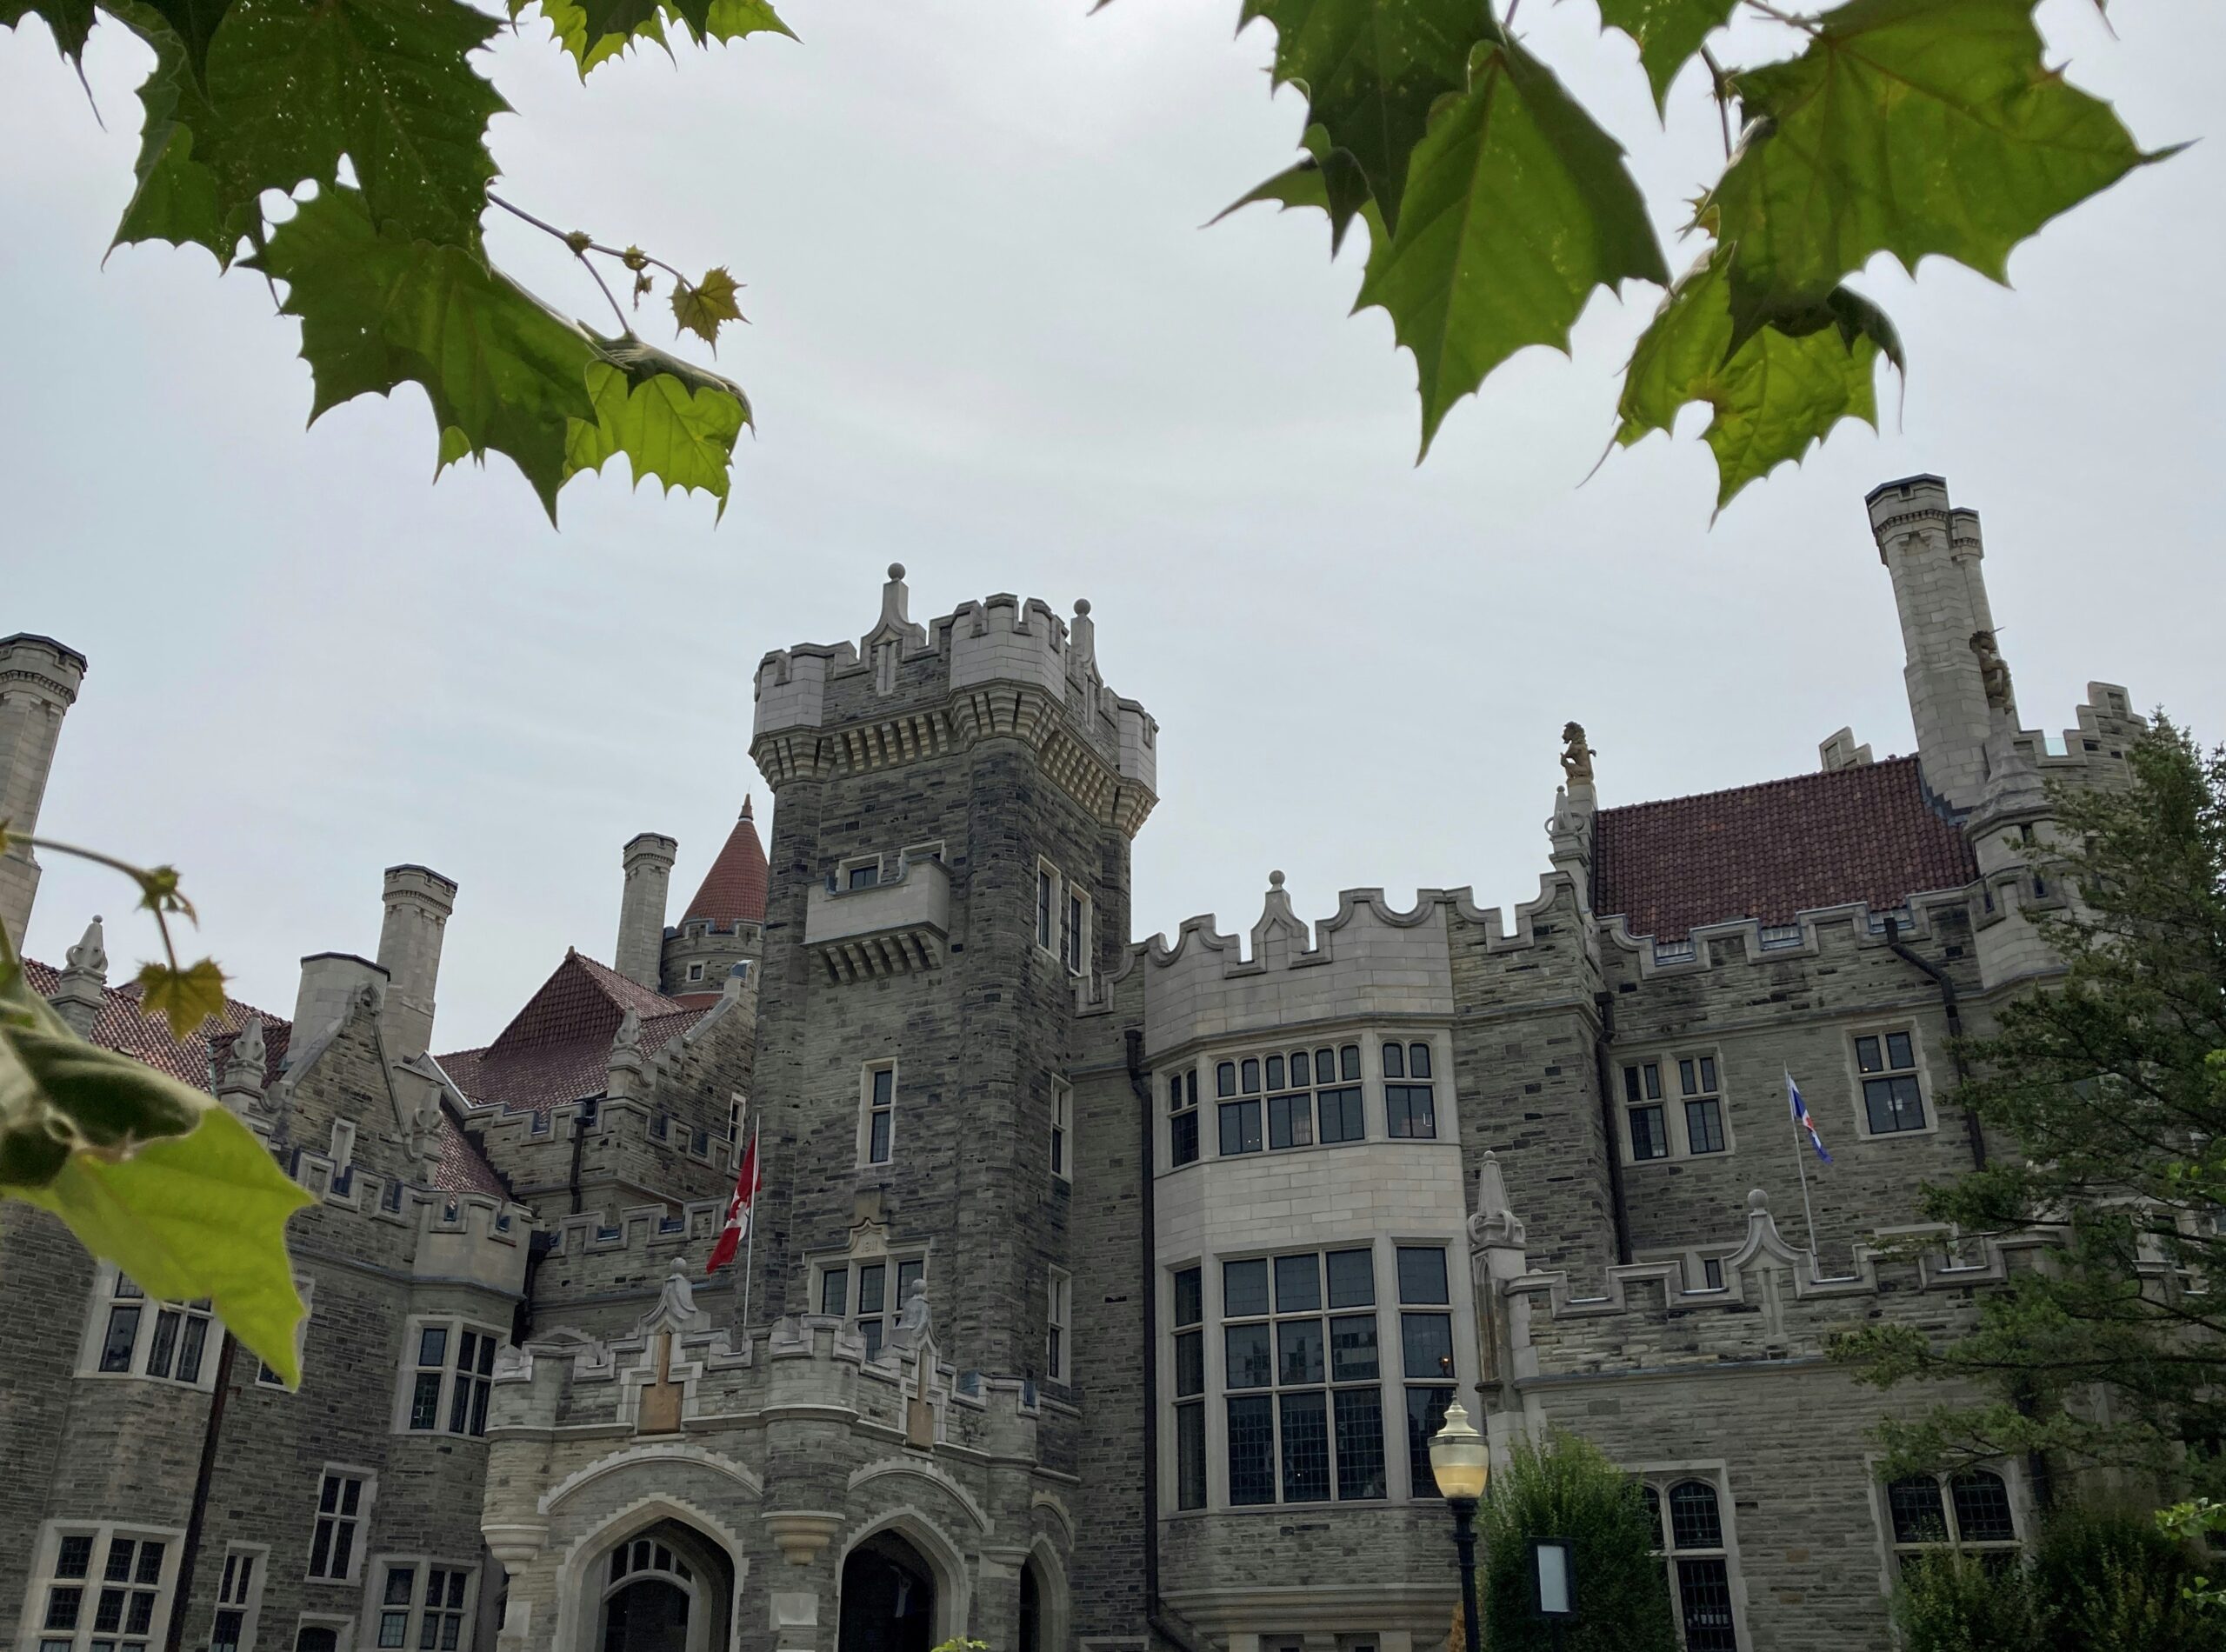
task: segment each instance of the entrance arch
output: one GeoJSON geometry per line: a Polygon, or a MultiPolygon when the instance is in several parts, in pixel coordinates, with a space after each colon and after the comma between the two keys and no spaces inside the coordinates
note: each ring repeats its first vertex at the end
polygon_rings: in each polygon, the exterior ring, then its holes
{"type": "Polygon", "coordinates": [[[882,1529],[862,1540],[844,1558],[840,1581],[838,1652],[929,1652],[935,1644],[937,1602],[934,1568],[916,1547],[896,1529],[882,1529]]]}
{"type": "Polygon", "coordinates": [[[586,1642],[589,1652],[714,1652],[730,1643],[734,1576],[730,1561],[721,1546],[676,1518],[653,1521],[611,1545],[591,1563],[585,1578],[592,1630],[586,1642]]]}

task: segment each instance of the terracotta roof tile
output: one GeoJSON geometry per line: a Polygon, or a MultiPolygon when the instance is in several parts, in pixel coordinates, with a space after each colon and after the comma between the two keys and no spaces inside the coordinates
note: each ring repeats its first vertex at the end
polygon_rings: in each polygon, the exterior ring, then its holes
{"type": "Polygon", "coordinates": [[[457,1088],[475,1103],[537,1111],[605,1093],[610,1048],[628,1009],[640,1015],[642,1053],[650,1058],[694,1024],[716,999],[686,1005],[650,989],[574,950],[566,957],[492,1043],[483,1048],[441,1055],[436,1058],[457,1088]]]}
{"type": "MultiPolygon", "coordinates": [[[[135,983],[106,989],[103,1006],[93,1026],[90,1042],[129,1056],[205,1092],[212,1092],[216,1072],[250,1016],[258,1016],[263,1023],[268,1076],[276,1076],[283,1067],[290,1038],[290,1023],[228,997],[223,1018],[212,1017],[186,1040],[175,1039],[163,1018],[147,1016],[140,1008],[140,991],[135,983]]],[[[433,1185],[444,1191],[486,1193],[503,1199],[510,1196],[494,1170],[444,1107],[433,1185]]],[[[37,960],[24,960],[26,976],[33,989],[50,999],[59,984],[59,971],[37,960]]]]}
{"type": "Polygon", "coordinates": [[[769,876],[768,859],[755,827],[750,802],[746,798],[741,815],[680,921],[705,921],[722,928],[730,928],[740,921],[762,925],[765,916],[769,876]]]}
{"type": "Polygon", "coordinates": [[[1797,912],[1855,902],[1889,910],[1919,892],[1961,887],[1976,876],[1976,863],[1961,830],[1935,806],[1923,787],[1916,758],[1904,757],[1694,796],[1600,810],[1596,817],[1593,906],[1602,916],[1625,916],[1630,932],[1666,941],[1684,938],[1696,925],[1749,916],[1766,924],[1789,923],[1797,912]]]}

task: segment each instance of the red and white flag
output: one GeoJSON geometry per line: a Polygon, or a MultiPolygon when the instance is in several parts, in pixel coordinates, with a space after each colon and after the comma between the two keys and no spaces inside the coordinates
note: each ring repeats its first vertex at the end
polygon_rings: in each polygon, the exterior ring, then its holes
{"type": "Polygon", "coordinates": [[[736,1188],[726,1211],[723,1225],[706,1266],[707,1276],[733,1259],[750,1226],[753,1201],[762,1184],[762,1169],[758,1154],[756,1130],[746,1150],[739,1169],[736,1188]]]}

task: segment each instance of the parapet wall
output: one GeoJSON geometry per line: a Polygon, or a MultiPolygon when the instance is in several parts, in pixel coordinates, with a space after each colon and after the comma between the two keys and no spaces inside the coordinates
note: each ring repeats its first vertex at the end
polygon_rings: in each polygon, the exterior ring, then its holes
{"type": "Polygon", "coordinates": [[[1604,1295],[1579,1296],[1566,1273],[1522,1272],[1497,1289],[1508,1308],[1516,1382],[1562,1380],[1825,1357],[1837,1336],[1866,1324],[1915,1325],[1936,1340],[1953,1340],[1976,1325],[1978,1289],[2002,1283],[2054,1241],[2046,1230],[1959,1241],[1946,1227],[1929,1226],[1881,1229],[1873,1243],[1856,1246],[1853,1274],[1819,1279],[1810,1256],[1785,1243],[1759,1190],[1749,1195],[1745,1243],[1722,1264],[1723,1287],[1696,1289],[1681,1261],[1613,1266],[1606,1270],[1604,1295]]]}

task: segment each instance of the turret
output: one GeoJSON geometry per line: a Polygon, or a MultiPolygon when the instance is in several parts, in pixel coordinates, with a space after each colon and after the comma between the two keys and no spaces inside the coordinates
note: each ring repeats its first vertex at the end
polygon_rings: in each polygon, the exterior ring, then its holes
{"type": "Polygon", "coordinates": [[[70,948],[50,1004],[80,1036],[90,1037],[105,1003],[108,965],[102,918],[96,914],[79,943],[70,948]]]}
{"type": "Polygon", "coordinates": [[[453,911],[457,883],[422,865],[406,863],[387,868],[384,874],[383,918],[377,961],[390,977],[383,1013],[383,1028],[391,1058],[400,1062],[423,1054],[430,1047],[436,1009],[435,993],[446,922],[453,911]]]}
{"type": "Polygon", "coordinates": [[[660,989],[660,974],[670,877],[677,853],[676,841],[662,834],[643,831],[628,842],[623,851],[623,882],[618,934],[614,963],[620,974],[654,991],[660,989]]]}
{"type": "Polygon", "coordinates": [[[6,828],[10,845],[0,856],[0,928],[14,948],[22,949],[41,870],[27,840],[36,830],[62,723],[77,696],[87,665],[83,656],[50,637],[20,633],[0,639],[0,824],[6,828]]]}
{"type": "Polygon", "coordinates": [[[1985,747],[1997,712],[2016,727],[2015,706],[1995,643],[1995,630],[1981,567],[1983,548],[1976,512],[1950,507],[1946,482],[1936,476],[1918,476],[1884,484],[1867,496],[1869,518],[1880,556],[1891,578],[1905,649],[1905,681],[1924,779],[1932,791],[1959,809],[1976,803],[1985,776],[1985,747]]]}

